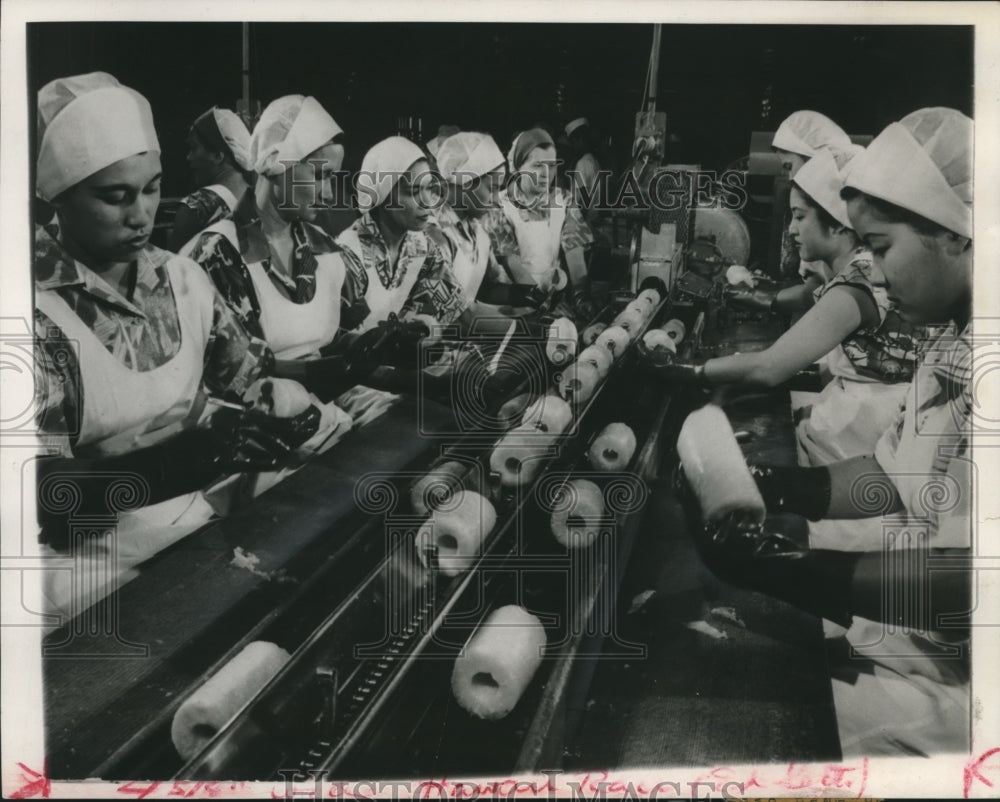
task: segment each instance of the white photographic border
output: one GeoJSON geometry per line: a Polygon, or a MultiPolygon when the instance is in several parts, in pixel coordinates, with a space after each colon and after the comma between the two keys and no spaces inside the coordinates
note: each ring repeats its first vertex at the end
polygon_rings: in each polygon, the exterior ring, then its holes
{"type": "MultiPolygon", "coordinates": [[[[32,334],[23,328],[31,319],[29,143],[25,23],[39,21],[401,21],[697,23],[838,25],[945,24],[975,25],[975,316],[993,327],[975,332],[1000,337],[1000,6],[994,3],[892,2],[645,2],[641,0],[520,2],[423,0],[350,2],[339,0],[241,0],[237,2],[178,0],[5,0],[0,18],[0,253],[3,257],[0,290],[0,337],[32,334]]],[[[741,766],[692,768],[615,772],[608,779],[607,798],[647,793],[657,783],[756,778],[760,786],[747,789],[746,796],[993,797],[1000,792],[1000,703],[996,687],[1000,653],[1000,494],[988,490],[998,473],[1000,439],[975,436],[972,455],[980,474],[978,537],[979,596],[973,627],[973,747],[969,755],[937,755],[930,758],[877,758],[842,761],[863,782],[839,789],[810,786],[797,790],[787,781],[786,766],[741,766]]],[[[37,796],[137,798],[108,782],[44,782],[40,628],[0,626],[2,665],[0,708],[4,797],[18,790],[37,796]]],[[[33,522],[22,520],[21,484],[34,481],[21,473],[33,444],[0,435],[0,550],[4,578],[34,563],[30,545],[33,522]]],[[[32,377],[24,365],[0,364],[0,421],[20,411],[32,394],[32,377]]],[[[232,783],[192,795],[225,798],[271,797],[284,791],[280,783],[232,783]]],[[[977,391],[990,408],[989,420],[1000,421],[1000,388],[991,368],[976,373],[977,391]]],[[[3,608],[23,603],[40,610],[36,587],[5,581],[1,583],[3,608]]],[[[394,788],[370,784],[357,790],[363,796],[389,796],[394,788]]],[[[145,798],[175,796],[171,782],[163,782],[145,798]]],[[[558,796],[569,796],[574,775],[561,775],[558,796]]],[[[440,791],[425,789],[425,798],[438,798],[440,791]]],[[[662,789],[659,798],[675,797],[669,789],[662,789]]]]}

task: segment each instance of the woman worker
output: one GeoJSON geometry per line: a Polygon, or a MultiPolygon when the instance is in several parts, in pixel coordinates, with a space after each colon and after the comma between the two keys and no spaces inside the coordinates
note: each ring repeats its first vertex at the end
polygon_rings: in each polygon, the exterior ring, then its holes
{"type": "Polygon", "coordinates": [[[249,331],[266,340],[278,359],[295,359],[314,354],[333,340],[340,326],[340,301],[345,268],[334,241],[313,223],[318,207],[331,201],[330,176],[341,168],[345,148],[336,141],[343,131],[314,98],[291,94],[268,104],[254,130],[249,151],[258,180],[252,194],[245,195],[231,219],[215,222],[189,242],[180,250],[202,266],[249,331]]]}
{"type": "Polygon", "coordinates": [[[797,431],[801,464],[818,465],[870,453],[879,437],[890,423],[912,377],[917,343],[923,331],[904,320],[890,305],[882,275],[851,226],[845,202],[839,197],[843,184],[842,169],[848,168],[852,153],[825,149],[798,170],[791,189],[792,220],[788,231],[804,259],[821,262],[834,278],[814,291],[815,305],[766,350],[711,359],[700,366],[669,361],[667,352],[645,352],[649,364],[659,365],[664,376],[675,382],[694,382],[708,385],[735,383],[772,387],[781,384],[823,357],[833,378],[803,413],[797,431]]]}
{"type": "MultiPolygon", "coordinates": [[[[318,209],[332,201],[331,176],[341,169],[344,156],[341,128],[314,98],[291,94],[275,100],[265,109],[251,137],[249,154],[258,177],[253,192],[245,194],[232,219],[217,221],[188,242],[180,252],[199,262],[249,332],[267,341],[276,356],[275,376],[297,380],[317,396],[324,414],[324,427],[344,428],[347,422],[333,400],[355,383],[343,355],[328,356],[341,327],[342,304],[351,293],[344,286],[349,279],[339,247],[315,222],[318,209]]],[[[327,448],[335,442],[332,437],[324,442],[327,448]]]]}
{"type": "Polygon", "coordinates": [[[440,173],[445,182],[447,199],[439,208],[427,232],[450,252],[452,272],[461,289],[464,309],[461,320],[464,329],[474,328],[478,333],[493,320],[507,331],[506,317],[499,306],[476,301],[480,290],[488,276],[496,277],[501,270],[493,253],[490,237],[483,225],[483,220],[497,205],[505,171],[505,159],[491,136],[477,132],[460,132],[444,140],[439,149],[437,160],[440,173]]]}
{"type": "Polygon", "coordinates": [[[501,195],[499,208],[490,213],[485,222],[490,234],[497,259],[504,269],[500,282],[534,288],[543,298],[557,290],[565,290],[577,317],[586,318],[592,311],[589,299],[589,280],[584,248],[593,241],[592,232],[568,193],[554,185],[557,153],[553,139],[543,128],[532,128],[516,136],[507,158],[511,173],[507,187],[501,195]],[[560,268],[560,253],[565,259],[569,276],[560,268]]]}
{"type": "MultiPolygon", "coordinates": [[[[53,80],[38,92],[39,141],[36,192],[56,210],[55,224],[36,228],[34,251],[37,410],[42,439],[50,456],[38,461],[38,503],[43,542],[58,550],[68,547],[71,515],[117,516],[116,530],[95,536],[85,552],[112,561],[111,571],[128,570],[203,524],[214,513],[200,491],[220,476],[247,468],[272,468],[317,430],[316,409],[287,421],[223,409],[213,417],[213,428],[198,427],[206,406],[206,394],[236,400],[268,366],[271,356],[265,344],[248,333],[196,263],[148,244],[160,195],[160,150],[148,101],[104,72],[53,80]],[[73,509],[61,503],[73,496],[73,509]],[[66,483],[77,489],[67,497],[66,483]]],[[[73,597],[69,572],[56,570],[46,577],[46,597],[55,610],[80,610],[108,588],[76,588],[85,598],[73,597]]],[[[75,578],[84,586],[93,574],[75,578]]]]}
{"type": "Polygon", "coordinates": [[[927,107],[887,127],[851,165],[843,189],[852,225],[872,252],[886,280],[886,288],[902,316],[914,324],[947,326],[922,359],[896,420],[882,435],[871,454],[815,468],[755,468],[755,477],[770,512],[795,512],[821,524],[834,518],[861,525],[878,522],[878,536],[848,553],[834,542],[826,549],[792,550],[753,538],[698,538],[711,568],[734,582],[783,598],[813,613],[851,627],[845,636],[856,652],[869,657],[868,669],[856,656],[845,667],[854,677],[832,683],[844,755],[922,754],[969,751],[968,625],[973,487],[969,454],[972,407],[972,120],[954,109],[927,107]],[[954,570],[929,570],[924,558],[947,557],[954,570]],[[918,604],[886,607],[902,597],[928,599],[928,609],[918,604]],[[955,615],[950,629],[941,629],[945,612],[955,615]],[[911,557],[900,561],[900,548],[909,545],[911,557]]]}
{"type": "Polygon", "coordinates": [[[380,141],[365,154],[357,182],[360,217],[336,238],[350,277],[345,288],[345,302],[350,307],[341,324],[345,331],[368,331],[394,318],[420,320],[429,327],[453,324],[465,307],[463,292],[451,271],[450,254],[425,231],[441,201],[439,180],[431,171],[426,157],[417,145],[402,137],[394,136],[380,141]]]}
{"type": "MultiPolygon", "coordinates": [[[[800,110],[789,115],[779,126],[772,140],[772,147],[781,162],[782,174],[793,180],[799,169],[823,148],[834,148],[845,151],[850,150],[852,144],[848,135],[832,120],[819,112],[808,110],[800,110]]],[[[822,264],[810,261],[805,257],[800,258],[787,232],[789,212],[785,222],[786,232],[782,239],[779,267],[782,275],[797,272],[812,290],[832,277],[822,264]]],[[[773,296],[768,294],[740,293],[733,298],[736,302],[757,308],[769,306],[773,296]]]]}
{"type": "Polygon", "coordinates": [[[564,128],[564,133],[574,158],[572,170],[569,171],[569,184],[570,192],[577,206],[585,211],[585,219],[591,223],[598,219],[602,200],[599,194],[601,188],[599,180],[601,167],[594,153],[590,123],[586,117],[572,119],[564,128]]]}
{"type": "Polygon", "coordinates": [[[233,111],[214,107],[198,117],[192,125],[187,138],[187,161],[193,176],[200,188],[183,199],[174,220],[170,241],[170,249],[177,252],[193,237],[208,226],[218,221],[231,218],[241,200],[250,189],[244,174],[252,169],[249,152],[250,135],[242,120],[233,111]]]}

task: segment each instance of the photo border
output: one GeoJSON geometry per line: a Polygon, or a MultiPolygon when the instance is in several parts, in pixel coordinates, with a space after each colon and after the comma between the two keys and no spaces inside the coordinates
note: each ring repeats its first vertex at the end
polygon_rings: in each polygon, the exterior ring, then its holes
{"type": "MultiPolygon", "coordinates": [[[[642,0],[519,3],[422,1],[350,3],[336,0],[174,2],[37,0],[5,0],[0,18],[0,248],[5,262],[0,299],[0,342],[30,333],[31,322],[29,141],[25,25],[29,21],[107,20],[180,21],[455,21],[458,14],[466,21],[781,24],[949,24],[975,26],[976,227],[977,268],[974,275],[975,318],[995,318],[1000,312],[1000,157],[1000,7],[993,3],[831,2],[646,2],[642,0]]],[[[33,438],[4,436],[0,427],[0,529],[3,606],[0,694],[3,792],[54,797],[139,796],[111,782],[47,782],[42,738],[40,629],[6,620],[13,604],[41,610],[38,577],[45,561],[22,542],[33,521],[21,520],[20,481],[32,481],[33,438]]],[[[969,755],[936,755],[930,758],[876,758],[844,761],[841,778],[856,778],[853,785],[840,784],[844,796],[994,796],[1000,786],[1000,707],[995,678],[1000,655],[1000,494],[984,492],[979,499],[976,564],[984,597],[975,611],[973,633],[973,747],[969,755]]],[[[819,777],[829,766],[809,763],[801,766],[709,767],[617,772],[604,778],[607,798],[650,789],[658,782],[681,783],[757,779],[752,796],[815,795],[815,784],[796,784],[795,777],[819,777]]],[[[30,370],[1,361],[4,419],[21,418],[34,390],[30,370]]],[[[1000,463],[997,438],[978,430],[973,435],[972,455],[987,488],[1000,463]]],[[[220,798],[249,798],[281,791],[280,783],[221,783],[211,795],[220,798]]],[[[991,366],[977,376],[990,421],[1000,420],[995,408],[1000,394],[991,366]]],[[[593,797],[596,780],[561,774],[555,781],[563,794],[572,793],[572,781],[593,797]]],[[[148,791],[147,798],[177,796],[170,781],[148,791]]],[[[371,796],[390,796],[394,787],[371,784],[359,790],[371,796]]],[[[536,777],[539,792],[544,799],[551,777],[536,777]]],[[[839,795],[835,786],[821,786],[822,793],[839,795]]],[[[440,795],[430,785],[424,798],[440,795]]]]}

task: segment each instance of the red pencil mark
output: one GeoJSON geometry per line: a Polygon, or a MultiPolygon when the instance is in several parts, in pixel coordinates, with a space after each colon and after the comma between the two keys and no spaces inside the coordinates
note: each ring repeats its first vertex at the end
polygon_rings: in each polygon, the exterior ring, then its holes
{"type": "Polygon", "coordinates": [[[168,797],[197,798],[218,798],[227,795],[227,791],[233,793],[243,790],[246,786],[246,782],[234,783],[221,783],[217,781],[190,781],[174,780],[168,785],[162,781],[140,782],[129,781],[117,786],[116,791],[122,794],[132,795],[139,799],[143,799],[159,790],[161,795],[168,797]]]}
{"type": "Polygon", "coordinates": [[[976,759],[969,761],[964,768],[963,777],[963,794],[964,798],[969,798],[970,792],[974,781],[977,780],[981,782],[989,788],[993,788],[993,782],[988,778],[983,775],[980,771],[987,759],[1000,752],[1000,747],[995,747],[985,752],[976,759]]]}
{"type": "Polygon", "coordinates": [[[49,798],[51,790],[51,783],[47,775],[47,759],[40,773],[31,769],[19,761],[17,765],[21,770],[24,784],[9,796],[13,799],[24,799],[36,796],[44,798],[49,798]]]}
{"type": "Polygon", "coordinates": [[[799,790],[811,787],[813,783],[807,767],[800,767],[796,775],[794,763],[789,763],[782,786],[790,790],[799,790]]]}
{"type": "Polygon", "coordinates": [[[858,792],[857,798],[862,798],[866,789],[869,770],[869,760],[866,756],[863,760],[863,771],[861,785],[858,792]]]}
{"type": "Polygon", "coordinates": [[[130,781],[116,787],[116,792],[123,794],[134,795],[139,799],[143,799],[159,787],[161,783],[158,781],[154,781],[147,783],[142,783],[130,781]]]}

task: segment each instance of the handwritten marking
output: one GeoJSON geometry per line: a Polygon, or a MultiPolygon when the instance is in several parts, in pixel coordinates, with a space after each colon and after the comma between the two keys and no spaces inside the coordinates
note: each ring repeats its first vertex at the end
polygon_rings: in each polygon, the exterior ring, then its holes
{"type": "Polygon", "coordinates": [[[38,796],[49,799],[51,791],[51,783],[47,775],[47,762],[46,760],[40,773],[19,762],[15,764],[21,769],[24,783],[20,788],[10,794],[11,799],[24,799],[38,796]]]}
{"type": "Polygon", "coordinates": [[[982,774],[980,770],[985,762],[992,756],[1000,753],[1000,747],[995,747],[985,752],[977,758],[968,762],[964,768],[963,777],[963,794],[964,798],[969,798],[970,792],[974,781],[977,780],[984,784],[987,788],[993,788],[993,782],[982,774]]]}

